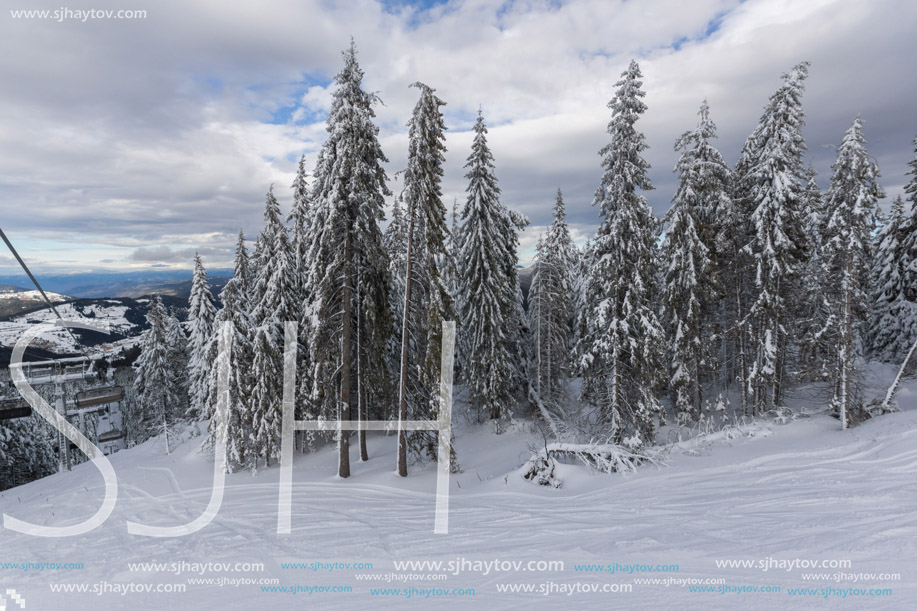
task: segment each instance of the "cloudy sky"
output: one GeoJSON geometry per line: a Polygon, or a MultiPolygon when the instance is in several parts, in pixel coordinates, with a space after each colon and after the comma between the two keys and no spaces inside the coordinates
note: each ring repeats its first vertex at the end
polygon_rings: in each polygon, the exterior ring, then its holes
{"type": "MultiPolygon", "coordinates": [[[[863,116],[870,152],[877,158],[889,196],[901,193],[917,127],[917,36],[917,3],[907,0],[807,0],[509,1],[463,0],[413,2],[268,0],[250,4],[210,0],[53,0],[6,0],[0,24],[0,225],[38,271],[116,268],[188,267],[194,251],[200,251],[209,267],[229,267],[236,232],[257,236],[266,191],[271,183],[286,210],[297,158],[305,153],[310,167],[322,142],[333,76],[341,66],[341,52],[353,36],[365,74],[364,87],[377,93],[384,103],[376,109],[393,192],[402,188],[394,176],[405,164],[407,122],[418,91],[407,86],[418,79],[432,86],[447,103],[448,147],[445,187],[447,205],[464,197],[463,165],[469,151],[471,126],[478,108],[484,111],[505,205],[528,214],[533,224],[522,237],[524,258],[549,220],[555,189],[563,189],[577,240],[586,239],[597,222],[591,199],[600,176],[598,150],[603,146],[614,84],[633,57],[641,64],[648,108],[639,125],[647,135],[654,191],[646,193],[658,216],[668,208],[674,187],[674,138],[694,126],[699,105],[706,97],[719,130],[718,147],[732,164],[783,73],[803,59],[812,63],[805,99],[808,151],[826,188],[836,145],[857,114],[863,116]],[[76,10],[145,10],[144,19],[79,19],[76,10]],[[14,10],[43,8],[52,11],[48,19],[15,17],[14,10]]],[[[0,272],[12,269],[7,252],[0,252],[0,272]]]]}

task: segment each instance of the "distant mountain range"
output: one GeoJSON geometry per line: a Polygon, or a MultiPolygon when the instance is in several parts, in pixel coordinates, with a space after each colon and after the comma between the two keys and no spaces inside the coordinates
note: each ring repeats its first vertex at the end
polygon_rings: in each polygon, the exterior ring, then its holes
{"type": "MultiPolygon", "coordinates": [[[[56,304],[57,310],[64,319],[109,324],[110,335],[90,330],[72,329],[73,334],[79,338],[82,347],[97,347],[112,356],[123,356],[136,342],[131,340],[147,328],[146,316],[149,306],[149,298],[108,298],[76,299],[56,304]]],[[[0,368],[7,367],[13,346],[26,330],[39,323],[53,322],[56,317],[43,302],[34,302],[31,308],[10,316],[0,316],[0,368]]],[[[79,354],[84,349],[74,344],[72,335],[62,329],[48,331],[31,343],[24,360],[41,360],[79,354]]],[[[186,298],[163,294],[162,299],[165,306],[181,320],[186,320],[188,303],[186,298]]]]}
{"type": "MultiPolygon", "coordinates": [[[[145,314],[148,308],[148,295],[160,294],[165,305],[184,320],[192,282],[190,270],[137,272],[97,272],[49,275],[37,274],[39,283],[64,318],[109,319],[116,327],[114,336],[108,337],[89,331],[75,331],[84,345],[95,345],[139,334],[146,326],[145,314]]],[[[9,360],[13,344],[25,329],[36,322],[55,318],[40,295],[26,275],[0,275],[0,367],[5,367],[9,360]]],[[[73,354],[78,349],[72,344],[70,335],[61,331],[56,339],[52,336],[44,342],[37,342],[28,350],[27,361],[73,354]]],[[[214,296],[218,294],[231,276],[231,270],[214,270],[208,277],[214,296]]]]}
{"type": "MultiPolygon", "coordinates": [[[[187,298],[190,292],[192,270],[151,270],[147,271],[113,272],[85,272],[66,274],[36,274],[38,280],[44,290],[78,298],[90,298],[139,297],[156,293],[187,298]]],[[[0,289],[4,286],[21,290],[31,290],[34,286],[25,274],[12,275],[0,275],[0,289]]],[[[219,292],[232,274],[232,270],[226,269],[208,270],[208,278],[215,293],[219,292]]]]}
{"type": "MultiPolygon", "coordinates": [[[[32,309],[37,305],[44,305],[44,300],[39,292],[34,289],[31,290],[20,287],[9,285],[0,285],[0,318],[12,315],[32,309]]],[[[52,292],[46,292],[47,297],[54,303],[64,302],[70,298],[68,296],[52,292]]]]}

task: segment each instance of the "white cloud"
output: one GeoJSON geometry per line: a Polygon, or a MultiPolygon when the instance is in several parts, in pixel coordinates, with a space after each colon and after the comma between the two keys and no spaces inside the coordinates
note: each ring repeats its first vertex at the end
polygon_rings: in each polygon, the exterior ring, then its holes
{"type": "MultiPolygon", "coordinates": [[[[701,99],[708,98],[720,132],[719,147],[733,161],[783,72],[804,58],[813,61],[806,97],[808,151],[826,183],[835,145],[855,114],[863,114],[871,152],[878,158],[890,195],[900,191],[916,128],[912,107],[917,91],[909,63],[917,54],[917,40],[911,35],[917,4],[885,0],[875,2],[759,0],[617,2],[584,0],[560,4],[537,0],[509,2],[498,11],[486,0],[453,1],[422,12],[407,5],[387,10],[372,0],[342,3],[284,1],[238,4],[165,0],[150,7],[148,20],[127,22],[64,23],[0,19],[0,160],[0,197],[4,230],[69,244],[66,256],[87,265],[104,244],[111,250],[202,247],[230,249],[239,228],[256,237],[266,191],[273,182],[280,202],[288,205],[296,157],[305,152],[310,166],[326,134],[322,115],[331,106],[329,81],[340,67],[340,51],[355,37],[367,89],[378,92],[385,105],[376,109],[391,176],[404,167],[406,123],[418,94],[407,86],[418,79],[430,84],[447,103],[448,152],[445,184],[446,204],[464,197],[463,166],[470,142],[468,131],[479,106],[484,110],[505,203],[530,215],[534,225],[547,225],[557,186],[564,190],[571,225],[587,237],[597,214],[590,204],[600,171],[597,151],[603,144],[615,82],[631,57],[640,60],[649,109],[639,125],[647,135],[655,191],[646,194],[659,215],[667,208],[674,183],[674,138],[693,126],[701,99]],[[79,240],[93,244],[81,255],[79,240]],[[291,120],[272,124],[277,115],[291,120]]],[[[522,242],[529,247],[537,238],[533,226],[522,242]]]]}

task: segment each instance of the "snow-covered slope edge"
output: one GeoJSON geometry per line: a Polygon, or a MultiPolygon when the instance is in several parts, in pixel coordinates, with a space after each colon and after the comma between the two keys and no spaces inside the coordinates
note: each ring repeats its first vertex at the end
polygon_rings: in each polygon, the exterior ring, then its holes
{"type": "MultiPolygon", "coordinates": [[[[519,477],[518,470],[541,440],[521,427],[497,438],[484,427],[458,430],[456,445],[464,472],[452,476],[449,534],[433,534],[435,470],[431,465],[402,480],[394,474],[394,437],[371,437],[369,463],[356,463],[350,481],[336,479],[333,449],[295,459],[291,535],[276,535],[279,469],[229,475],[223,504],[214,522],[193,535],[169,540],[128,535],[125,521],[171,526],[192,521],[209,501],[212,463],[197,451],[200,437],[188,441],[169,457],[155,440],[111,457],[119,479],[119,501],[109,521],[88,535],[64,539],[43,539],[0,529],[1,563],[83,563],[83,569],[0,569],[0,584],[24,596],[31,608],[120,609],[201,608],[248,609],[292,602],[297,608],[426,608],[549,609],[772,608],[827,609],[915,608],[917,599],[912,561],[917,555],[917,390],[913,383],[901,390],[902,413],[885,416],[840,432],[836,420],[821,414],[783,426],[759,423],[756,436],[714,442],[697,452],[670,452],[667,467],[642,469],[631,477],[590,475],[577,466],[563,466],[564,489],[537,488],[519,477]],[[130,563],[263,563],[264,571],[205,570],[139,570],[130,563]],[[262,591],[262,584],[231,585],[239,580],[279,579],[278,586],[301,587],[297,594],[262,591]],[[395,561],[452,561],[455,566],[432,571],[429,566],[397,570],[395,561]],[[184,593],[119,593],[125,587],[138,587],[186,586],[184,593]],[[87,583],[90,593],[55,593],[51,585],[87,583]],[[531,561],[563,561],[563,569],[525,570],[531,561]],[[372,563],[372,569],[332,568],[334,563],[372,563]],[[862,596],[872,588],[891,588],[891,594],[862,596]],[[188,582],[200,578],[224,579],[223,585],[188,582]],[[681,585],[687,580],[724,580],[724,583],[681,585]],[[281,566],[288,562],[306,563],[311,568],[295,570],[281,566]],[[378,588],[406,588],[398,595],[384,595],[378,588]],[[810,561],[829,564],[812,570],[799,566],[810,561]],[[717,566],[747,560],[755,566],[717,566]],[[321,592],[325,588],[352,588],[350,592],[321,592]],[[531,587],[532,593],[504,591],[531,587]],[[878,579],[898,573],[901,580],[878,579]],[[811,594],[790,591],[811,588],[811,594]]],[[[94,466],[85,463],[68,475],[58,475],[1,493],[0,512],[39,524],[58,525],[80,521],[94,513],[102,496],[102,480],[94,466]]]]}

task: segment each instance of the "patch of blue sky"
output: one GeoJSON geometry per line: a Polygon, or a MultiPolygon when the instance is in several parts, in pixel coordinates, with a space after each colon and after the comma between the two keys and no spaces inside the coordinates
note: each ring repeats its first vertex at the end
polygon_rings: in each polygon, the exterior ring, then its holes
{"type": "Polygon", "coordinates": [[[384,10],[391,14],[400,14],[408,12],[408,18],[406,24],[408,28],[415,28],[424,23],[428,23],[434,19],[434,16],[448,11],[450,7],[450,1],[452,5],[456,4],[450,0],[382,0],[381,3],[384,10]]]}
{"type": "Polygon", "coordinates": [[[696,36],[680,36],[665,47],[679,52],[686,43],[698,43],[709,39],[721,29],[725,17],[730,11],[727,10],[716,13],[705,25],[703,32],[696,36]]]}
{"type": "MultiPolygon", "coordinates": [[[[312,87],[326,87],[330,84],[331,80],[327,78],[307,77],[302,81],[290,84],[289,89],[280,105],[270,110],[269,118],[265,122],[271,124],[294,124],[301,125],[324,121],[327,116],[327,110],[319,107],[313,107],[303,103],[303,98],[312,87]]],[[[257,91],[258,87],[256,86],[249,89],[257,91]]]]}

